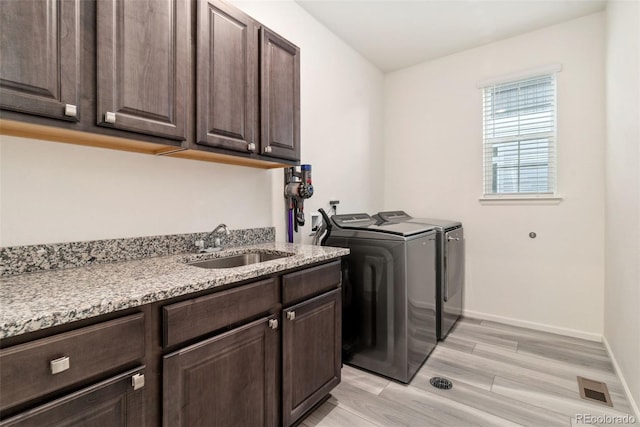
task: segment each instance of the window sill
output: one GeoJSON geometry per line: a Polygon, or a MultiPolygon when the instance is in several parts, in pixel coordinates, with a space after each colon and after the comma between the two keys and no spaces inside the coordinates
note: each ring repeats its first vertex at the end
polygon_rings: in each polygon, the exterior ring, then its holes
{"type": "Polygon", "coordinates": [[[525,205],[556,205],[563,201],[563,197],[556,195],[497,195],[495,196],[488,196],[480,197],[479,200],[480,204],[492,205],[516,205],[520,204],[525,205]]]}

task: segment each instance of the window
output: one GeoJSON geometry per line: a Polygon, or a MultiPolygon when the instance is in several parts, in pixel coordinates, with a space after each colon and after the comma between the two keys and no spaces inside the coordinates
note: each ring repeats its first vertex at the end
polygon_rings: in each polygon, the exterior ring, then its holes
{"type": "Polygon", "coordinates": [[[555,74],[548,74],[505,83],[484,86],[483,102],[484,192],[486,196],[499,195],[554,195],[556,190],[556,89],[555,74]]]}

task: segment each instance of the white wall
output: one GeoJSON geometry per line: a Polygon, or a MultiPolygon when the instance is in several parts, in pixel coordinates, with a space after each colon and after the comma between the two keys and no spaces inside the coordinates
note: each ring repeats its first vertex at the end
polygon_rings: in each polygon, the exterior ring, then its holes
{"type": "Polygon", "coordinates": [[[604,228],[604,15],[599,13],[431,61],[385,75],[385,208],[404,209],[415,217],[433,217],[462,220],[467,243],[465,308],[470,314],[498,319],[516,319],[521,323],[596,339],[603,332],[604,228]],[[476,84],[480,81],[559,62],[564,70],[558,74],[558,191],[565,198],[560,204],[481,204],[478,199],[482,196],[482,95],[476,84]],[[535,240],[527,237],[531,230],[539,235],[535,240]]]}
{"type": "MultiPolygon", "coordinates": [[[[159,157],[0,136],[0,245],[5,246],[205,231],[224,221],[232,228],[277,226],[277,240],[285,240],[283,185],[283,170],[269,171],[204,162],[159,157]]],[[[369,210],[381,204],[381,120],[382,74],[314,19],[293,1],[268,1],[237,4],[245,11],[301,47],[301,107],[302,161],[313,165],[316,194],[306,205],[307,214],[327,204],[330,198],[340,199],[343,207],[349,210],[369,210]]]]}
{"type": "MultiPolygon", "coordinates": [[[[301,122],[302,162],[313,165],[314,196],[305,202],[307,222],[304,228],[296,237],[297,241],[310,242],[310,214],[320,208],[329,209],[329,200],[340,200],[339,212],[373,211],[381,207],[383,180],[382,118],[383,74],[312,17],[292,0],[272,1],[251,1],[235,0],[234,4],[256,19],[299,46],[301,50],[301,122]]],[[[282,199],[282,173],[277,171],[274,175],[274,218],[276,222],[284,222],[284,203],[282,199]]],[[[276,238],[285,240],[284,227],[276,238]]]]}
{"type": "Polygon", "coordinates": [[[227,223],[231,229],[266,226],[271,226],[271,197],[267,171],[262,170],[109,150],[2,136],[0,165],[1,193],[1,244],[7,246],[40,243],[47,243],[205,231],[222,222],[227,223]]]}
{"type": "Polygon", "coordinates": [[[607,91],[606,186],[606,241],[604,317],[604,335],[620,370],[636,403],[636,414],[640,403],[640,171],[640,3],[629,1],[609,1],[607,8],[607,70],[606,87],[607,91]]]}

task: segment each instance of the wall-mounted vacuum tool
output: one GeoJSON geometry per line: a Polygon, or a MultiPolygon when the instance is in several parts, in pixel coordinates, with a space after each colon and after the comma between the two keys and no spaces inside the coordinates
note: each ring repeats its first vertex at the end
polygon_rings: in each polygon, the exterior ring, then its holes
{"type": "Polygon", "coordinates": [[[305,222],[304,211],[304,199],[308,199],[312,196],[314,191],[312,183],[312,168],[309,164],[302,165],[299,173],[295,167],[285,169],[285,188],[284,193],[287,206],[288,238],[288,242],[293,242],[293,233],[298,231],[298,227],[304,226],[305,222]]]}

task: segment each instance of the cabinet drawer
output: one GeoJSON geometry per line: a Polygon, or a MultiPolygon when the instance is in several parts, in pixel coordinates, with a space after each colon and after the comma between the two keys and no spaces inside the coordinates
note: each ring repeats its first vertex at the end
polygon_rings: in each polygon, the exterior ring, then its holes
{"type": "Polygon", "coordinates": [[[0,408],[3,410],[93,377],[144,358],[144,315],[140,313],[113,320],[20,345],[0,350],[0,382],[2,386],[0,397],[0,408]]]}
{"type": "Polygon", "coordinates": [[[163,343],[165,347],[171,346],[234,324],[246,319],[250,319],[273,310],[279,304],[279,290],[275,279],[269,279],[205,296],[170,305],[163,307],[163,343]]]}
{"type": "Polygon", "coordinates": [[[335,261],[330,263],[300,271],[284,275],[282,288],[283,296],[283,305],[287,305],[338,287],[341,285],[341,261],[335,261]]]}
{"type": "Polygon", "coordinates": [[[24,412],[0,422],[0,427],[27,427],[60,426],[86,427],[95,426],[124,427],[138,427],[144,425],[144,388],[135,389],[132,385],[132,376],[144,374],[142,366],[137,369],[129,371],[61,398],[24,412]]]}

